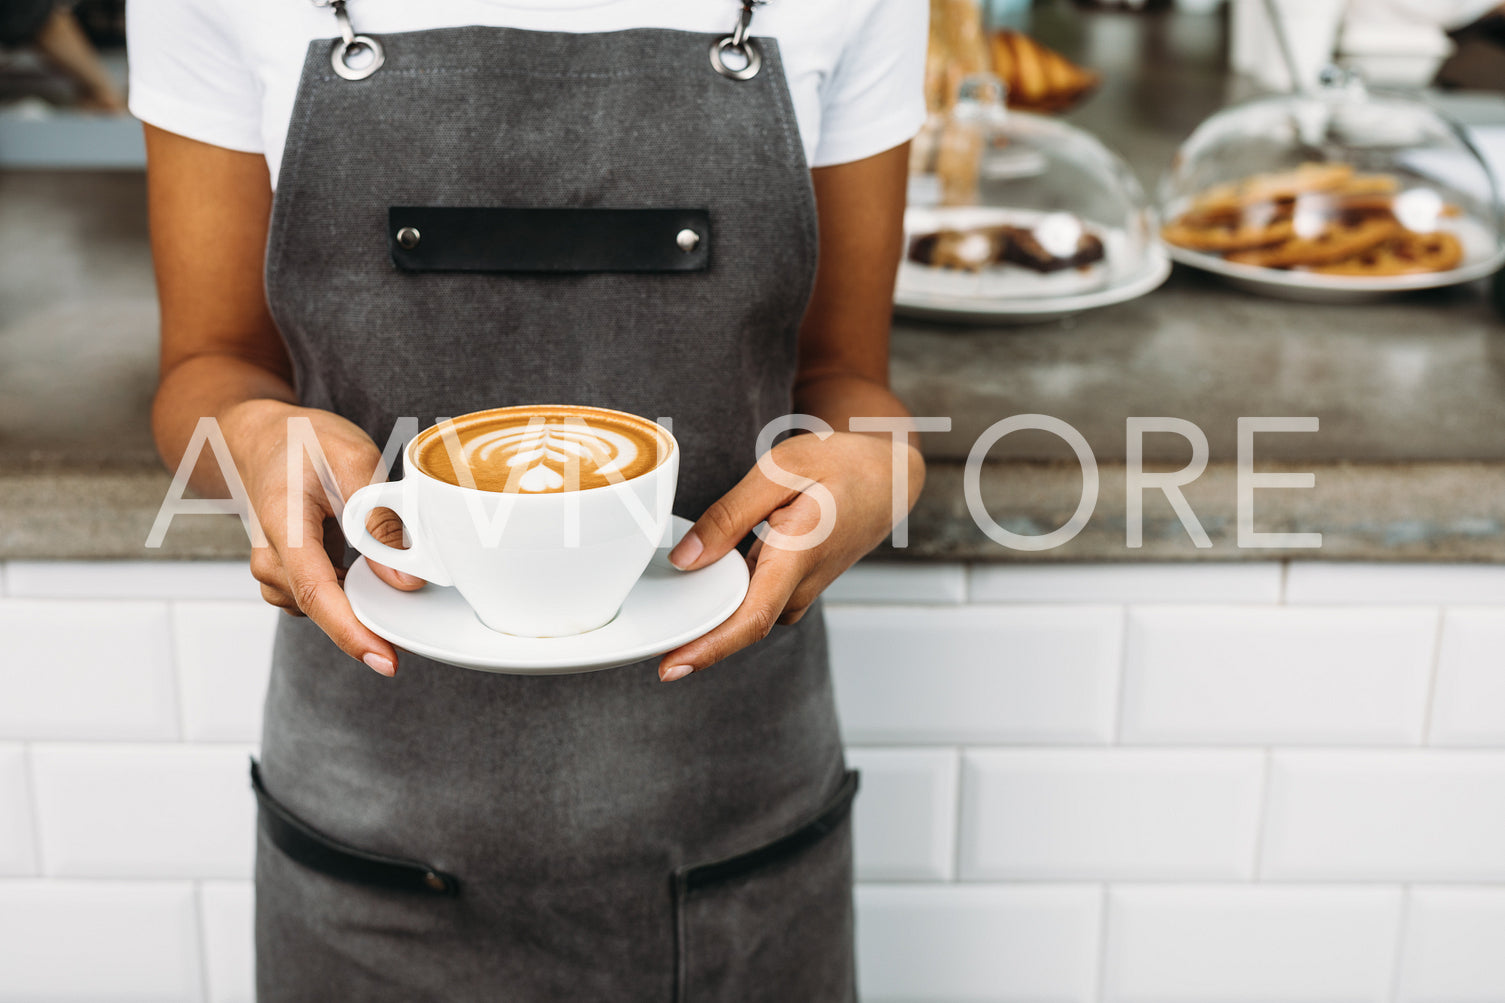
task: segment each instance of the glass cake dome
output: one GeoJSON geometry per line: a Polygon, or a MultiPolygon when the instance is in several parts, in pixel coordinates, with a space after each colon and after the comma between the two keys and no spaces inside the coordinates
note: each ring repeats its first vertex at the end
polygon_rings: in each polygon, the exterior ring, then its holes
{"type": "Polygon", "coordinates": [[[974,75],[963,80],[951,113],[933,120],[912,147],[909,208],[905,218],[906,246],[895,301],[902,312],[943,314],[948,303],[956,312],[988,315],[1054,316],[1142,295],[1162,282],[1169,267],[1156,237],[1157,223],[1148,199],[1128,166],[1092,135],[1058,120],[1004,108],[1004,87],[994,76],[974,75]]]}
{"type": "Polygon", "coordinates": [[[1214,272],[1248,289],[1302,299],[1340,301],[1456,283],[1486,276],[1501,265],[1500,206],[1495,180],[1461,128],[1418,99],[1369,92],[1358,77],[1330,68],[1314,92],[1261,98],[1227,108],[1206,120],[1181,146],[1158,189],[1163,238],[1175,260],[1214,272]]]}

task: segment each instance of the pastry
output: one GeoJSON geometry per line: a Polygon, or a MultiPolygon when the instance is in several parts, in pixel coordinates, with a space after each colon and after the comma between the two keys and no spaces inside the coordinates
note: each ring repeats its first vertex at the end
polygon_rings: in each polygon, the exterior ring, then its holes
{"type": "MultiPolygon", "coordinates": [[[[1233,263],[1271,269],[1294,269],[1332,275],[1380,277],[1450,270],[1461,264],[1464,249],[1456,237],[1446,232],[1419,232],[1406,227],[1403,216],[1415,224],[1414,216],[1396,206],[1402,195],[1400,178],[1385,174],[1359,174],[1350,164],[1309,162],[1289,171],[1264,173],[1210,188],[1193,199],[1188,209],[1161,229],[1165,242],[1204,253],[1220,254],[1233,263]]],[[[1461,215],[1457,206],[1439,203],[1437,219],[1461,215]]]]}
{"type": "Polygon", "coordinates": [[[1334,264],[1379,246],[1402,231],[1401,225],[1392,218],[1378,217],[1331,221],[1319,232],[1311,236],[1294,235],[1289,239],[1267,247],[1236,251],[1226,255],[1228,261],[1267,268],[1285,268],[1334,264]]]}
{"type": "Polygon", "coordinates": [[[1307,270],[1322,274],[1358,277],[1384,277],[1445,271],[1459,267],[1463,259],[1463,246],[1455,235],[1440,231],[1424,234],[1404,230],[1385,242],[1343,261],[1312,267],[1307,270]]]}
{"type": "Polygon", "coordinates": [[[1046,249],[1035,231],[1020,227],[1002,227],[1005,237],[1001,260],[1022,266],[1041,273],[1049,273],[1073,267],[1083,267],[1104,259],[1105,252],[1102,240],[1082,227],[1070,255],[1057,255],[1046,249]]]}
{"type": "Polygon", "coordinates": [[[1044,274],[1075,267],[1085,267],[1105,258],[1105,250],[1102,240],[1078,224],[1079,231],[1070,254],[1061,255],[1048,250],[1035,229],[1003,225],[964,229],[951,229],[918,235],[911,241],[908,256],[911,261],[939,268],[977,272],[990,265],[1008,263],[1044,274]]]}
{"type": "Polygon", "coordinates": [[[1060,112],[1077,103],[1099,85],[1100,76],[1075,65],[1057,53],[1019,32],[1005,29],[992,33],[988,40],[994,74],[1005,83],[1007,107],[1050,113],[1060,112]]]}

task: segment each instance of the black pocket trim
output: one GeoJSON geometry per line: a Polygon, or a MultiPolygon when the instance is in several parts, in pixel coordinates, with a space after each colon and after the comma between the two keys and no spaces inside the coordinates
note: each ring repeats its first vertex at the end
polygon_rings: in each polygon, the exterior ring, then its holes
{"type": "Polygon", "coordinates": [[[702,208],[650,208],[393,206],[388,209],[388,237],[390,256],[397,269],[410,272],[637,273],[704,271],[708,266],[711,237],[709,211],[702,208]]]}
{"type": "Polygon", "coordinates": [[[781,858],[792,855],[817,842],[839,826],[849,813],[859,786],[859,772],[849,769],[838,789],[816,816],[787,834],[757,848],[717,861],[679,868],[675,873],[675,884],[681,892],[690,892],[705,886],[723,882],[768,865],[781,858]]]}
{"type": "Polygon", "coordinates": [[[259,818],[272,843],[291,859],[308,868],[342,880],[399,890],[416,891],[432,895],[453,895],[458,893],[460,883],[454,876],[430,867],[422,862],[373,853],[355,848],[322,834],[299,819],[271,797],[262,784],[258,762],[251,760],[251,781],[261,810],[259,818]]]}

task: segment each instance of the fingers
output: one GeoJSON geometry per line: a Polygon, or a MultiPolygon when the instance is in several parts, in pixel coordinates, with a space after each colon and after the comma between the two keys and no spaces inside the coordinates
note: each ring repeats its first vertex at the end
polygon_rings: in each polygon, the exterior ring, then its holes
{"type": "MultiPolygon", "coordinates": [[[[403,528],[402,521],[395,511],[385,508],[378,508],[373,511],[367,520],[367,529],[377,541],[398,549],[404,549],[403,528]]],[[[366,557],[368,564],[379,579],[395,588],[404,591],[414,591],[426,584],[422,578],[394,569],[366,557]]]]}
{"type": "Polygon", "coordinates": [[[669,554],[670,563],[681,570],[694,570],[711,564],[729,552],[771,512],[787,502],[795,493],[792,489],[773,483],[755,466],[739,483],[707,509],[669,554]]]}
{"type": "Polygon", "coordinates": [[[320,547],[288,548],[282,555],[290,594],[299,610],[310,618],[346,653],[383,675],[393,676],[396,668],[396,652],[392,646],[360,623],[354,614],[339,582],[334,568],[320,547]]]}
{"type": "Polygon", "coordinates": [[[659,670],[661,681],[673,681],[705,668],[765,638],[783,614],[790,598],[804,577],[804,559],[802,554],[764,548],[753,571],[747,595],[732,616],[705,635],[663,656],[659,670]]]}
{"type": "Polygon", "coordinates": [[[324,548],[322,513],[306,505],[302,545],[294,548],[279,538],[284,534],[272,530],[273,519],[266,519],[274,546],[255,549],[251,559],[252,575],[260,582],[263,599],[291,614],[308,616],[345,652],[382,675],[393,676],[396,668],[396,651],[389,643],[363,626],[355,616],[339,582],[339,575],[324,548]]]}

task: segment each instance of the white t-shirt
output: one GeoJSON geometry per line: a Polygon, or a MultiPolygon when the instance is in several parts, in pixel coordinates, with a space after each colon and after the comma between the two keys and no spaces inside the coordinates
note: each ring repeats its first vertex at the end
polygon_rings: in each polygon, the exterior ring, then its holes
{"type": "MultiPolygon", "coordinates": [[[[307,46],[311,40],[339,34],[332,10],[301,0],[129,0],[127,11],[130,72],[130,109],[141,121],[190,138],[240,151],[264,152],[275,184],[307,46]]],[[[861,159],[903,143],[916,133],[925,116],[922,86],[928,19],[927,0],[773,0],[755,11],[752,34],[777,37],[808,163],[819,167],[861,159]]],[[[485,25],[572,32],[598,32],[647,27],[729,33],[741,8],[736,0],[351,0],[347,6],[356,32],[375,35],[432,28],[485,25]]]]}

